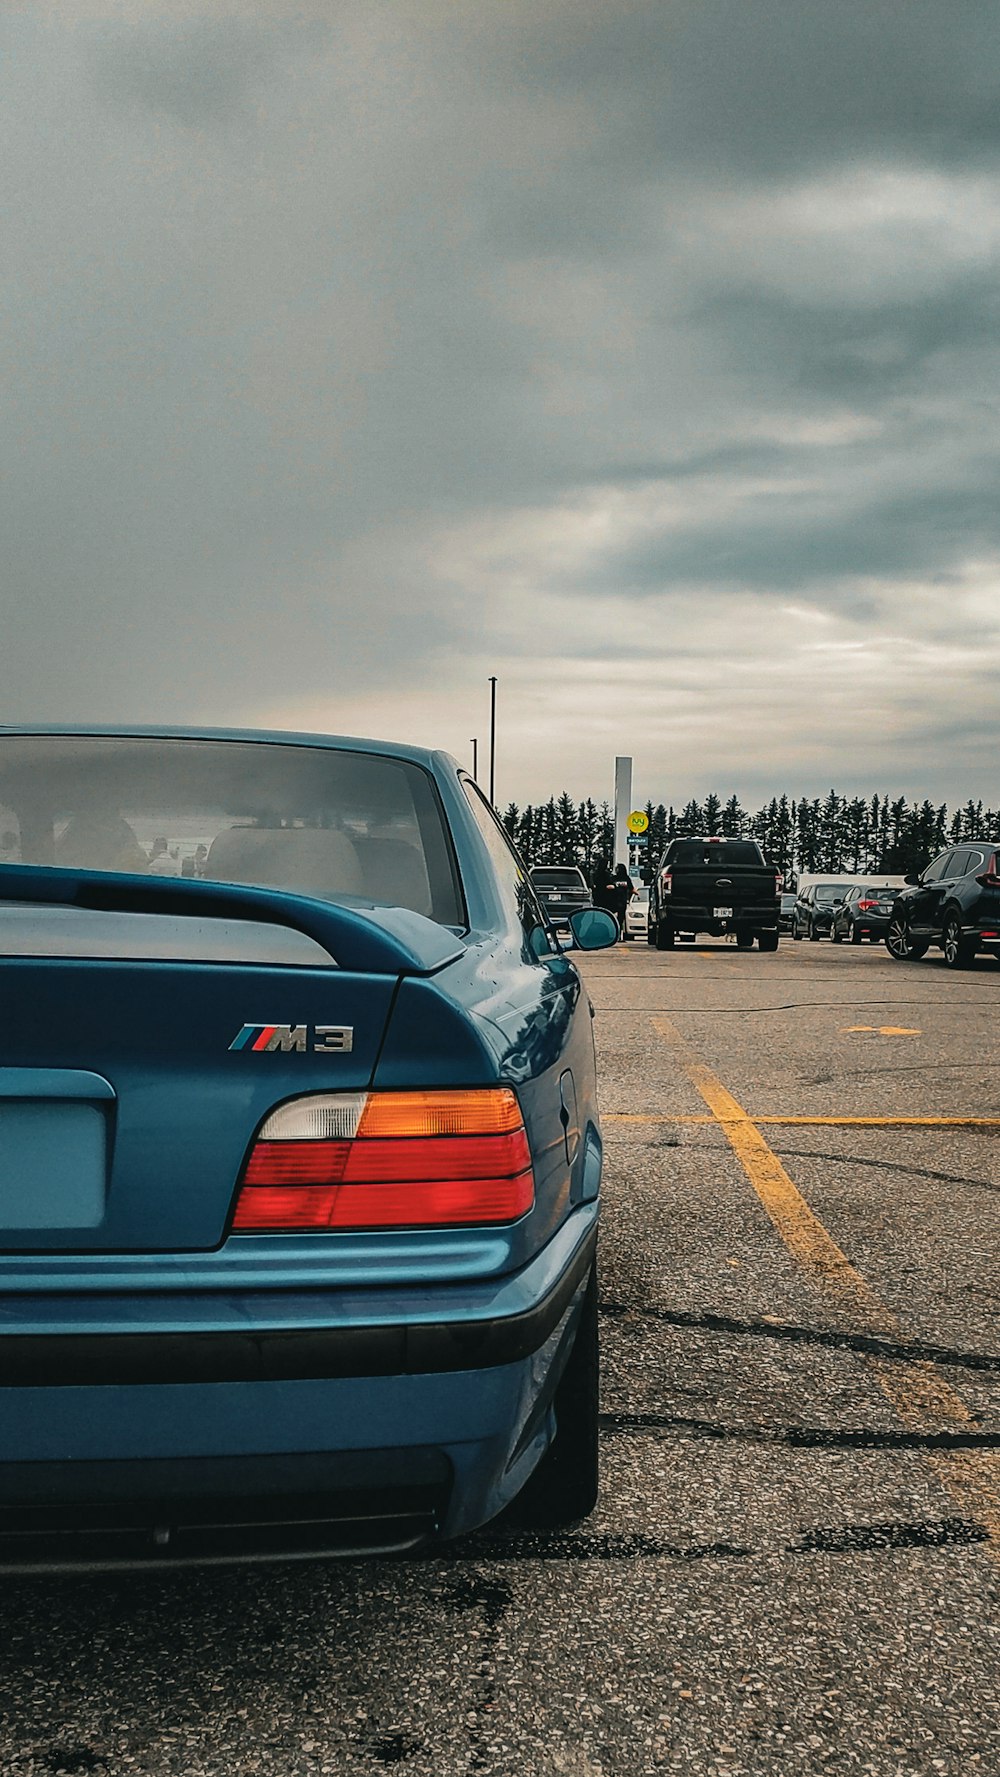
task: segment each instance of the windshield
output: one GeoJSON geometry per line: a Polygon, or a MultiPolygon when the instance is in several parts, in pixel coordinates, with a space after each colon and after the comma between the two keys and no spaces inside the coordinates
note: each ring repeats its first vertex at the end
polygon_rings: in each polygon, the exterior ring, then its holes
{"type": "Polygon", "coordinates": [[[198,878],[290,890],[337,901],[399,905],[451,926],[464,923],[449,839],[433,782],[420,767],[388,756],[297,744],[190,739],[122,738],[0,735],[0,862],[198,878]]]}
{"type": "Polygon", "coordinates": [[[694,839],[685,839],[672,842],[667,857],[672,864],[681,867],[729,868],[736,867],[761,867],[763,862],[761,854],[755,842],[737,840],[709,841],[694,839]]]}
{"type": "Polygon", "coordinates": [[[533,884],[540,888],[585,888],[586,884],[580,870],[570,867],[535,867],[530,872],[533,884]]]}

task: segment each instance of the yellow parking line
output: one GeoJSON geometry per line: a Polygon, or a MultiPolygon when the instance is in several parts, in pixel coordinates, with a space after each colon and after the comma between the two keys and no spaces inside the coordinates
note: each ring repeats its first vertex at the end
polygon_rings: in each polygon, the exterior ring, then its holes
{"type": "MultiPolygon", "coordinates": [[[[678,1028],[666,1017],[655,1017],[652,1025],[672,1050],[682,1070],[708,1106],[741,1163],[761,1203],[788,1250],[817,1285],[855,1313],[869,1332],[898,1335],[905,1330],[851,1263],[802,1196],[750,1116],[688,1045],[678,1028]]],[[[862,1358],[907,1428],[922,1431],[940,1429],[940,1422],[966,1427],[973,1417],[964,1401],[929,1362],[891,1361],[863,1354],[862,1358]]],[[[995,1556],[1000,1560],[1000,1455],[993,1451],[931,1453],[927,1459],[965,1513],[984,1524],[995,1556]]]]}
{"type": "MultiPolygon", "coordinates": [[[[932,1116],[809,1116],[755,1115],[742,1112],[739,1121],[747,1117],[755,1125],[896,1128],[1000,1128],[1000,1118],[932,1116]]],[[[606,1124],[612,1122],[647,1124],[708,1124],[727,1119],[714,1116],[683,1114],[638,1114],[603,1113],[602,1122],[606,1124]]]]}

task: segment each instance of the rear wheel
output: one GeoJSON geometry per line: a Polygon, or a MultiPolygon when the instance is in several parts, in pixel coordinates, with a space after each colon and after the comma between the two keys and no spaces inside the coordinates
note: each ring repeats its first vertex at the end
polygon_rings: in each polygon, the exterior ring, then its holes
{"type": "Polygon", "coordinates": [[[851,943],[855,945],[860,945],[862,942],[862,934],[859,928],[855,925],[852,929],[851,934],[851,943]]]}
{"type": "Polygon", "coordinates": [[[794,941],[801,941],[802,935],[798,925],[797,921],[793,920],[791,932],[794,941]]]}
{"type": "Polygon", "coordinates": [[[744,950],[752,949],[754,941],[754,934],[750,932],[741,931],[736,934],[737,949],[744,950]]]}
{"type": "Polygon", "coordinates": [[[810,922],[808,936],[810,942],[819,942],[820,933],[816,930],[814,922],[811,919],[810,922]]]}
{"type": "Polygon", "coordinates": [[[778,950],[779,944],[779,933],[775,931],[763,931],[758,934],[759,949],[763,952],[774,952],[778,950]]]}
{"type": "Polygon", "coordinates": [[[666,950],[674,947],[674,931],[662,921],[658,921],[655,930],[655,945],[658,950],[666,950]]]}
{"type": "Polygon", "coordinates": [[[599,1488],[598,1442],[599,1420],[599,1366],[597,1271],[596,1261],[589,1275],[575,1340],[553,1400],[557,1430],[548,1450],[506,1515],[506,1521],[528,1529],[554,1528],[573,1523],[589,1514],[596,1504],[599,1488]]]}
{"type": "Polygon", "coordinates": [[[929,940],[914,938],[903,920],[895,917],[890,923],[885,942],[890,955],[896,960],[920,960],[928,950],[929,940]]]}
{"type": "Polygon", "coordinates": [[[952,969],[962,969],[971,966],[976,954],[976,944],[962,934],[960,918],[957,912],[951,912],[945,920],[942,936],[942,946],[946,966],[952,969]]]}

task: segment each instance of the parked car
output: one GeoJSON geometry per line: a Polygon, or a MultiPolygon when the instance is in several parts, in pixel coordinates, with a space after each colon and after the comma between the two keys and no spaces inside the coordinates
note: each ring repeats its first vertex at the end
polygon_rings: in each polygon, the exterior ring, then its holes
{"type": "Polygon", "coordinates": [[[900,891],[895,887],[864,885],[854,885],[846,890],[843,902],[835,908],[830,933],[832,942],[838,944],[847,939],[853,944],[860,945],[865,938],[873,942],[883,939],[888,931],[893,905],[900,891]]]}
{"type": "Polygon", "coordinates": [[[842,904],[850,884],[821,881],[814,881],[799,889],[792,917],[792,937],[797,941],[806,936],[812,941],[817,941],[823,936],[829,936],[835,911],[842,904]]]}
{"type": "MultiPolygon", "coordinates": [[[[0,1041],[1,1565],[185,1560],[406,1548],[478,1527],[514,1501],[526,1524],[557,1523],[586,1514],[597,1493],[597,1230],[601,1159],[590,1004],[572,959],[553,942],[526,872],[478,786],[443,753],[332,737],[181,731],[18,731],[0,732],[0,829],[14,834],[16,857],[0,865],[4,1024],[0,1041]],[[182,817],[209,840],[203,878],[154,877],[134,833],[182,817]]],[[[618,928],[606,912],[586,907],[570,916],[574,943],[585,950],[615,942],[618,928]]]]}
{"type": "Polygon", "coordinates": [[[592,894],[581,869],[573,867],[534,866],[530,873],[533,886],[551,922],[559,928],[566,928],[572,913],[578,909],[594,904],[592,894]]]}
{"type": "Polygon", "coordinates": [[[669,842],[654,874],[650,892],[647,941],[659,949],[672,948],[677,937],[693,939],[697,933],[735,934],[739,949],[751,949],[756,938],[761,950],[774,951],[778,945],[778,899],[781,879],[754,841],[714,836],[677,838],[669,842]]]}
{"type": "Polygon", "coordinates": [[[785,892],[780,895],[778,923],[780,932],[792,932],[793,918],[797,897],[794,892],[785,892]]]}
{"type": "Polygon", "coordinates": [[[969,966],[979,951],[1000,958],[1000,840],[989,842],[964,843],[941,853],[920,873],[906,876],[907,885],[896,898],[885,941],[890,954],[895,960],[919,960],[933,943],[942,949],[946,966],[955,970],[969,966]]]}
{"type": "Polygon", "coordinates": [[[648,931],[649,887],[645,886],[637,886],[625,912],[625,925],[623,936],[626,940],[646,938],[648,931]]]}

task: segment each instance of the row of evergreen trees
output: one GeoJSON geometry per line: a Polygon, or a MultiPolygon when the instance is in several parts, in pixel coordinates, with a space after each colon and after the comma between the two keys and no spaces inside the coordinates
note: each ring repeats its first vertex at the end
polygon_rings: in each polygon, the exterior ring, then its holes
{"type": "MultiPolygon", "coordinates": [[[[732,795],[726,803],[712,793],[701,803],[691,799],[678,813],[673,806],[645,804],[649,822],[647,856],[655,861],[670,838],[693,834],[717,834],[756,839],[767,857],[790,879],[805,871],[851,874],[903,874],[920,868],[948,844],[969,840],[1000,840],[1000,814],[970,800],[950,815],[946,805],[910,802],[904,797],[848,798],[831,789],[824,799],[776,797],[752,814],[732,795]]],[[[565,792],[547,803],[520,808],[512,802],[503,814],[504,825],[529,865],[579,865],[589,874],[598,858],[614,858],[614,821],[609,803],[575,802],[565,792]]]]}

